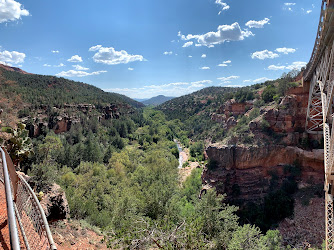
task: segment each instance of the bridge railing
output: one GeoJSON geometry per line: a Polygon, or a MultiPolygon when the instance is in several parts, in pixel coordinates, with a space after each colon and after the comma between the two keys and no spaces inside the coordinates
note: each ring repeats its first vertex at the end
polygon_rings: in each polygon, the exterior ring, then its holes
{"type": "MultiPolygon", "coordinates": [[[[15,230],[20,237],[19,238],[18,246],[23,246],[27,249],[57,249],[52,237],[45,214],[34,192],[21,174],[17,174],[6,151],[0,148],[2,155],[3,169],[7,168],[10,173],[10,186],[12,191],[10,200],[14,201],[13,207],[15,212],[15,223],[17,220],[19,227],[19,233],[17,229],[15,230]]],[[[5,179],[2,171],[0,171],[0,181],[4,183],[5,179]]],[[[20,248],[12,248],[16,250],[20,248]]]]}

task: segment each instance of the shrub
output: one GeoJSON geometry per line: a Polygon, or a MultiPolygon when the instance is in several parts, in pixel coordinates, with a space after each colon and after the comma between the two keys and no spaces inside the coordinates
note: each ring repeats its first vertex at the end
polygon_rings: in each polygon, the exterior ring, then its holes
{"type": "Polygon", "coordinates": [[[274,96],[276,95],[276,88],[272,85],[268,85],[264,90],[261,97],[262,97],[263,101],[266,103],[273,101],[274,96]]]}

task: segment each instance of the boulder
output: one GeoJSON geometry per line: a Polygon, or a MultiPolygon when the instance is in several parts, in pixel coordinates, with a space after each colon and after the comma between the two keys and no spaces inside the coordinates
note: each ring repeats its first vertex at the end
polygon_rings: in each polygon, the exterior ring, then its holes
{"type": "Polygon", "coordinates": [[[65,219],[69,218],[70,213],[67,199],[66,198],[65,192],[62,190],[60,186],[54,183],[49,189],[42,199],[42,201],[40,202],[42,206],[48,221],[53,221],[65,219]]]}

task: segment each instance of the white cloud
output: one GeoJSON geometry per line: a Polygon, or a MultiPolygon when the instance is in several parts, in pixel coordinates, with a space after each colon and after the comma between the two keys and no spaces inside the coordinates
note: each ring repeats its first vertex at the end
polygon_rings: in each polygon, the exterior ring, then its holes
{"type": "Polygon", "coordinates": [[[242,30],[237,22],[234,23],[230,25],[219,25],[216,32],[211,31],[201,35],[196,35],[188,34],[187,36],[183,35],[179,31],[178,35],[181,39],[182,40],[189,40],[194,39],[198,42],[194,45],[197,46],[202,46],[213,47],[214,45],[223,43],[229,41],[237,41],[244,40],[244,38],[255,35],[250,31],[246,30],[242,30]]]}
{"type": "Polygon", "coordinates": [[[172,55],[174,53],[171,51],[166,51],[162,54],[167,55],[172,55]]]}
{"type": "Polygon", "coordinates": [[[66,66],[62,63],[58,64],[60,65],[54,65],[54,67],[62,67],[66,66]]]}
{"type": "Polygon", "coordinates": [[[220,15],[222,11],[227,10],[231,7],[226,3],[222,2],[222,0],[216,0],[215,3],[216,4],[220,6],[221,8],[221,9],[218,14],[219,15],[220,15]]]}
{"type": "Polygon", "coordinates": [[[42,65],[45,67],[51,67],[51,65],[47,64],[42,65]]]}
{"type": "Polygon", "coordinates": [[[53,50],[50,52],[55,53],[59,53],[59,51],[57,50],[53,50]]]}
{"type": "Polygon", "coordinates": [[[190,55],[187,57],[192,58],[192,56],[190,55]]]}
{"type": "Polygon", "coordinates": [[[85,67],[84,67],[80,65],[72,65],[76,70],[83,71],[81,70],[86,71],[90,69],[85,67]]]}
{"type": "Polygon", "coordinates": [[[83,61],[81,57],[77,55],[72,56],[70,59],[69,59],[66,61],[73,62],[82,62],[83,61]]]}
{"type": "Polygon", "coordinates": [[[251,54],[253,55],[251,55],[252,59],[258,58],[257,59],[263,60],[268,58],[272,59],[278,57],[279,57],[279,55],[271,51],[265,50],[261,51],[257,51],[251,54]]]}
{"type": "Polygon", "coordinates": [[[287,67],[283,66],[275,65],[270,65],[269,67],[268,65],[268,70],[283,70],[287,67]]]}
{"type": "Polygon", "coordinates": [[[11,51],[3,50],[5,51],[0,51],[0,61],[8,65],[15,64],[23,63],[26,56],[25,54],[20,52],[15,51],[11,51]]]}
{"type": "Polygon", "coordinates": [[[240,76],[236,76],[232,75],[233,76],[223,77],[218,78],[216,79],[223,81],[221,82],[226,84],[227,83],[232,83],[231,80],[235,80],[240,78],[240,76]]]}
{"type": "Polygon", "coordinates": [[[252,20],[248,21],[245,25],[250,28],[263,28],[265,24],[271,24],[269,23],[270,19],[269,18],[265,18],[265,19],[258,21],[252,20]]]}
{"type": "Polygon", "coordinates": [[[183,95],[188,94],[195,91],[207,86],[213,82],[210,80],[201,80],[203,81],[189,82],[177,82],[159,85],[150,85],[138,88],[115,88],[105,89],[105,91],[115,92],[126,95],[133,98],[148,98],[159,95],[174,96],[179,96],[183,95]]]}
{"type": "Polygon", "coordinates": [[[67,71],[63,71],[57,74],[56,75],[56,76],[63,77],[83,77],[93,75],[99,75],[99,74],[107,72],[108,71],[98,71],[92,72],[88,73],[90,72],[80,71],[73,70],[69,70],[67,71]]]}
{"type": "Polygon", "coordinates": [[[193,43],[192,41],[188,41],[190,42],[186,42],[182,47],[188,47],[194,44],[193,43]]]}
{"type": "Polygon", "coordinates": [[[246,80],[243,80],[243,83],[247,83],[253,81],[249,79],[246,80]]]}
{"type": "Polygon", "coordinates": [[[98,51],[94,54],[93,58],[94,62],[106,64],[111,65],[122,64],[126,64],[130,62],[139,61],[143,61],[145,60],[143,56],[141,55],[133,55],[129,54],[124,50],[117,51],[112,47],[104,47],[101,45],[97,45],[90,48],[89,47],[89,51],[98,51]]]}
{"type": "Polygon", "coordinates": [[[296,3],[284,3],[285,6],[292,6],[296,5],[296,3]]]}
{"type": "Polygon", "coordinates": [[[128,69],[129,71],[133,71],[135,69],[130,67],[128,69]]]}
{"type": "Polygon", "coordinates": [[[21,18],[21,16],[28,16],[30,12],[22,7],[21,9],[22,4],[13,0],[0,0],[0,23],[11,21],[13,21],[21,18]]]}
{"type": "Polygon", "coordinates": [[[202,54],[201,57],[202,58],[206,58],[208,56],[206,54],[202,54]]]}
{"type": "Polygon", "coordinates": [[[303,67],[305,67],[307,63],[305,62],[299,61],[295,61],[297,62],[294,62],[290,65],[286,66],[282,65],[283,66],[277,65],[272,65],[268,66],[268,70],[299,70],[303,67]]]}
{"type": "Polygon", "coordinates": [[[223,61],[223,63],[216,65],[222,67],[227,67],[229,63],[230,65],[231,61],[232,60],[225,60],[227,61],[223,61]]]}
{"type": "Polygon", "coordinates": [[[278,48],[274,51],[285,54],[293,53],[297,50],[296,49],[283,47],[284,48],[278,48]]]}
{"type": "Polygon", "coordinates": [[[308,14],[312,12],[312,10],[307,10],[306,13],[308,14]]]}
{"type": "Polygon", "coordinates": [[[205,70],[209,70],[210,68],[211,67],[203,66],[205,67],[201,67],[200,69],[205,70]]]}
{"type": "Polygon", "coordinates": [[[298,70],[303,67],[305,67],[307,63],[305,62],[299,61],[295,61],[297,62],[293,62],[291,65],[287,66],[286,65],[286,69],[292,70],[296,69],[298,70]]]}
{"type": "Polygon", "coordinates": [[[255,83],[259,83],[271,80],[273,80],[266,77],[262,77],[254,80],[252,81],[255,83]]]}

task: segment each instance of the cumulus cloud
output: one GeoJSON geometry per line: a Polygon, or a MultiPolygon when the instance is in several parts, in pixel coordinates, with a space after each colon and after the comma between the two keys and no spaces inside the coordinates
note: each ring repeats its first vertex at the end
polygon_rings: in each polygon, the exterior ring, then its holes
{"type": "Polygon", "coordinates": [[[186,42],[182,47],[188,47],[194,44],[193,43],[192,41],[188,41],[190,42],[186,42]]]}
{"type": "Polygon", "coordinates": [[[192,58],[192,56],[190,55],[187,57],[192,58]]]}
{"type": "Polygon", "coordinates": [[[268,58],[272,59],[278,57],[279,57],[279,55],[271,51],[265,50],[261,51],[257,51],[253,53],[252,52],[251,58],[254,59],[256,58],[257,59],[263,60],[268,58]]]}
{"type": "Polygon", "coordinates": [[[42,65],[45,67],[51,67],[51,65],[47,64],[42,65]]]}
{"type": "Polygon", "coordinates": [[[81,70],[86,71],[90,69],[85,67],[84,67],[80,65],[72,65],[76,70],[83,71],[81,70]]]}
{"type": "Polygon", "coordinates": [[[222,11],[227,10],[231,7],[226,3],[221,1],[223,0],[216,0],[215,3],[215,4],[219,5],[221,9],[218,14],[219,15],[220,15],[222,11]]]}
{"type": "Polygon", "coordinates": [[[27,16],[29,15],[29,11],[23,8],[21,4],[20,3],[13,0],[0,0],[0,23],[11,21],[13,21],[21,18],[21,16],[27,16]]]}
{"type": "Polygon", "coordinates": [[[222,67],[227,67],[229,63],[230,65],[231,61],[232,60],[225,60],[227,61],[223,61],[223,63],[216,65],[222,67]]]}
{"type": "Polygon", "coordinates": [[[265,19],[257,21],[253,20],[248,21],[245,25],[250,28],[263,28],[265,24],[271,24],[269,23],[270,19],[269,18],[265,18],[265,19]]]}
{"type": "Polygon", "coordinates": [[[266,77],[263,77],[253,80],[254,83],[259,83],[267,81],[269,81],[273,80],[266,77]]]}
{"type": "Polygon", "coordinates": [[[283,66],[275,65],[270,65],[269,67],[268,65],[268,70],[283,70],[287,67],[283,66]]]}
{"type": "Polygon", "coordinates": [[[70,59],[69,59],[66,61],[73,62],[82,62],[83,61],[81,57],[77,55],[72,56],[70,59]]]}
{"type": "Polygon", "coordinates": [[[174,53],[171,51],[166,51],[162,54],[167,55],[172,55],[174,53]]]}
{"type": "Polygon", "coordinates": [[[208,56],[206,54],[202,54],[201,57],[202,58],[206,58],[208,56]]]}
{"type": "Polygon", "coordinates": [[[67,71],[63,71],[57,74],[56,75],[56,76],[63,77],[83,77],[93,75],[99,75],[99,74],[107,72],[108,71],[99,71],[91,72],[81,71],[73,70],[69,70],[67,71]]]}
{"type": "Polygon", "coordinates": [[[231,83],[231,80],[235,80],[240,78],[240,76],[236,76],[232,75],[233,76],[223,77],[217,78],[217,79],[222,81],[222,83],[228,84],[226,83],[231,83]]]}
{"type": "Polygon", "coordinates": [[[268,66],[267,70],[299,70],[303,67],[305,67],[307,63],[305,62],[300,61],[296,61],[291,64],[286,66],[282,65],[272,65],[268,66]]]}
{"type": "Polygon", "coordinates": [[[181,39],[182,40],[190,40],[195,39],[197,43],[196,42],[195,46],[202,46],[213,47],[214,45],[223,43],[229,41],[238,41],[243,40],[247,37],[255,35],[250,31],[246,30],[242,30],[237,22],[234,23],[230,25],[219,25],[216,32],[212,31],[201,35],[195,35],[189,34],[185,36],[180,32],[179,31],[178,35],[181,39]]]}
{"type": "Polygon", "coordinates": [[[285,6],[292,6],[296,5],[296,3],[284,3],[285,6]]]}
{"type": "Polygon", "coordinates": [[[0,61],[4,64],[9,65],[23,63],[26,56],[25,54],[20,52],[15,51],[11,51],[3,50],[5,51],[0,51],[0,61]]]}
{"type": "Polygon", "coordinates": [[[296,69],[299,70],[301,68],[306,66],[308,64],[305,62],[299,61],[295,61],[297,62],[294,62],[290,65],[286,66],[286,69],[292,70],[296,69]]]}
{"type": "Polygon", "coordinates": [[[312,12],[312,10],[307,10],[306,13],[308,14],[312,12]]]}
{"type": "Polygon", "coordinates": [[[204,66],[199,69],[205,70],[209,70],[210,68],[211,67],[204,66]]]}
{"type": "Polygon", "coordinates": [[[57,50],[53,50],[50,52],[55,53],[59,53],[59,51],[57,50]]]}
{"type": "Polygon", "coordinates": [[[93,60],[98,63],[109,64],[107,65],[125,64],[136,61],[143,61],[145,60],[143,56],[141,55],[133,55],[129,54],[124,50],[117,51],[112,47],[104,47],[101,45],[95,45],[97,46],[93,46],[88,50],[91,51],[96,51],[96,52],[93,57],[93,60]]]}
{"type": "Polygon", "coordinates": [[[253,81],[249,79],[246,80],[243,80],[243,83],[247,83],[253,81]]]}
{"type": "Polygon", "coordinates": [[[284,48],[278,48],[274,51],[285,54],[293,53],[297,50],[296,49],[283,47],[284,48]]]}
{"type": "Polygon", "coordinates": [[[195,91],[207,86],[213,82],[210,80],[201,80],[203,81],[187,82],[177,82],[159,85],[150,85],[138,88],[114,88],[106,89],[104,91],[115,92],[126,95],[133,98],[149,98],[153,96],[161,95],[172,96],[179,96],[183,95],[188,94],[195,91]]]}
{"type": "Polygon", "coordinates": [[[129,71],[133,71],[135,69],[130,67],[128,69],[129,71]]]}

